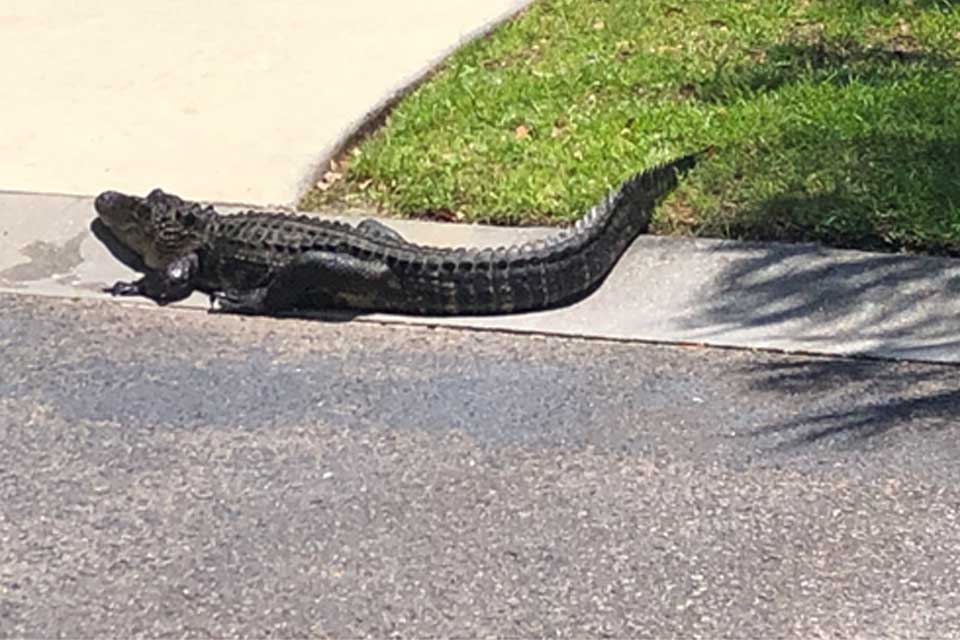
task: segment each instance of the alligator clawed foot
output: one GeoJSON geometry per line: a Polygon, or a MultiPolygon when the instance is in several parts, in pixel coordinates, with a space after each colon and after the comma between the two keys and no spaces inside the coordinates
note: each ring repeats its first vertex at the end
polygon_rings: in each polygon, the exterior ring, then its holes
{"type": "Polygon", "coordinates": [[[216,312],[236,312],[241,304],[240,300],[232,296],[226,292],[215,292],[209,294],[210,310],[216,312]]]}
{"type": "Polygon", "coordinates": [[[130,282],[118,281],[109,287],[105,287],[101,290],[105,293],[109,293],[113,296],[133,296],[142,295],[142,288],[139,281],[135,282],[130,282]]]}
{"type": "Polygon", "coordinates": [[[226,290],[227,291],[218,291],[210,294],[211,311],[229,313],[254,314],[262,312],[262,297],[254,293],[242,292],[226,290]]]}

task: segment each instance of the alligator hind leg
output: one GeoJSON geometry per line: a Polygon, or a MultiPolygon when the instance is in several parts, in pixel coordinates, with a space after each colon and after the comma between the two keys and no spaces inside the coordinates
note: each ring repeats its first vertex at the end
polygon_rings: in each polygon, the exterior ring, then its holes
{"type": "Polygon", "coordinates": [[[391,240],[403,244],[412,244],[403,237],[400,233],[388,226],[374,219],[366,219],[357,224],[356,229],[366,234],[391,240]]]}
{"type": "Polygon", "coordinates": [[[286,311],[301,309],[321,309],[333,307],[333,299],[318,291],[297,286],[292,287],[287,285],[296,284],[295,279],[286,276],[287,272],[282,272],[274,282],[267,286],[246,290],[223,290],[211,294],[211,309],[231,313],[261,315],[268,315],[286,311]]]}
{"type": "Polygon", "coordinates": [[[237,290],[224,290],[213,294],[211,298],[222,311],[251,314],[269,314],[294,310],[317,310],[335,308],[366,308],[375,302],[376,292],[381,289],[390,272],[386,265],[366,262],[353,257],[322,251],[312,251],[305,254],[290,264],[277,270],[267,285],[255,289],[237,290]]]}
{"type": "Polygon", "coordinates": [[[215,292],[210,295],[211,309],[232,313],[255,314],[264,313],[264,305],[269,289],[268,287],[260,287],[255,289],[243,290],[229,289],[215,292]]]}

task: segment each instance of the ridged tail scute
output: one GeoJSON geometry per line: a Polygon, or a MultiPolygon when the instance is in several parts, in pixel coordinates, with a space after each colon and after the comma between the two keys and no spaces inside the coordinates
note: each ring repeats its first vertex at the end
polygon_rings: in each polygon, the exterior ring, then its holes
{"type": "Polygon", "coordinates": [[[700,158],[713,150],[706,150],[682,156],[655,166],[634,175],[606,197],[577,222],[571,233],[566,234],[553,245],[557,248],[564,244],[568,250],[561,253],[572,257],[566,267],[570,273],[582,274],[578,280],[582,283],[580,290],[569,289],[562,300],[550,301],[556,304],[562,304],[587,294],[598,286],[612,269],[628,246],[640,235],[647,231],[656,205],[678,185],[679,179],[696,165],[700,158]]]}
{"type": "MultiPolygon", "coordinates": [[[[700,157],[710,150],[686,155],[653,167],[636,174],[624,182],[619,189],[613,192],[580,220],[576,226],[578,230],[595,221],[630,223],[628,226],[634,227],[637,234],[645,232],[649,225],[654,208],[658,202],[672,191],[678,185],[679,179],[696,165],[700,157]],[[628,220],[617,220],[624,218],[628,220]]],[[[627,244],[634,239],[635,235],[629,238],[627,244]]]]}
{"type": "MultiPolygon", "coordinates": [[[[696,165],[698,160],[707,150],[679,157],[638,173],[624,181],[620,188],[610,193],[577,222],[573,229],[573,239],[579,237],[585,245],[606,238],[622,241],[622,251],[639,235],[647,231],[654,208],[660,200],[674,189],[682,176],[696,165]]],[[[614,259],[620,257],[618,252],[614,259]]]]}
{"type": "Polygon", "coordinates": [[[689,154],[661,164],[638,174],[630,181],[628,181],[628,186],[632,186],[642,194],[642,198],[652,200],[654,204],[667,195],[676,187],[681,177],[694,168],[702,155],[709,151],[704,151],[693,154],[689,154]]]}

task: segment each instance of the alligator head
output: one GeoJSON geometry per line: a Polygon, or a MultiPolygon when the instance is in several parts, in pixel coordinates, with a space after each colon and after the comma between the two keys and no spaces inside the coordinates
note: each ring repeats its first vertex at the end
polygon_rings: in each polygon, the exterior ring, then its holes
{"type": "Polygon", "coordinates": [[[174,195],[165,193],[160,189],[154,189],[144,198],[107,190],[96,197],[94,205],[100,219],[119,241],[139,256],[147,267],[160,270],[173,259],[191,253],[202,244],[207,223],[216,215],[212,208],[185,201],[174,195]]]}

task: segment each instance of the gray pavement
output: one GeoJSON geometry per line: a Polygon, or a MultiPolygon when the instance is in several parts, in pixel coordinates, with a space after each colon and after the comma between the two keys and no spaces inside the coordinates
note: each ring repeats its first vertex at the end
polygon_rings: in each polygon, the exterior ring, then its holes
{"type": "Polygon", "coordinates": [[[0,296],[0,523],[0,636],[21,638],[236,637],[346,637],[943,638],[960,636],[960,557],[956,370],[953,366],[822,358],[354,323],[314,323],[6,295],[0,296]]]}
{"type": "MultiPolygon", "coordinates": [[[[675,342],[845,355],[854,355],[960,363],[960,260],[822,249],[812,245],[753,244],[714,240],[641,237],[621,260],[605,284],[591,297],[572,307],[545,312],[485,318],[409,318],[381,315],[366,316],[366,320],[417,323],[624,340],[675,342]]],[[[95,215],[89,198],[0,193],[0,291],[103,298],[100,287],[133,276],[88,230],[95,215]]],[[[386,220],[415,242],[445,245],[494,245],[518,242],[552,233],[549,229],[520,229],[386,220]]],[[[206,308],[207,299],[197,294],[185,305],[206,308]]]]}

